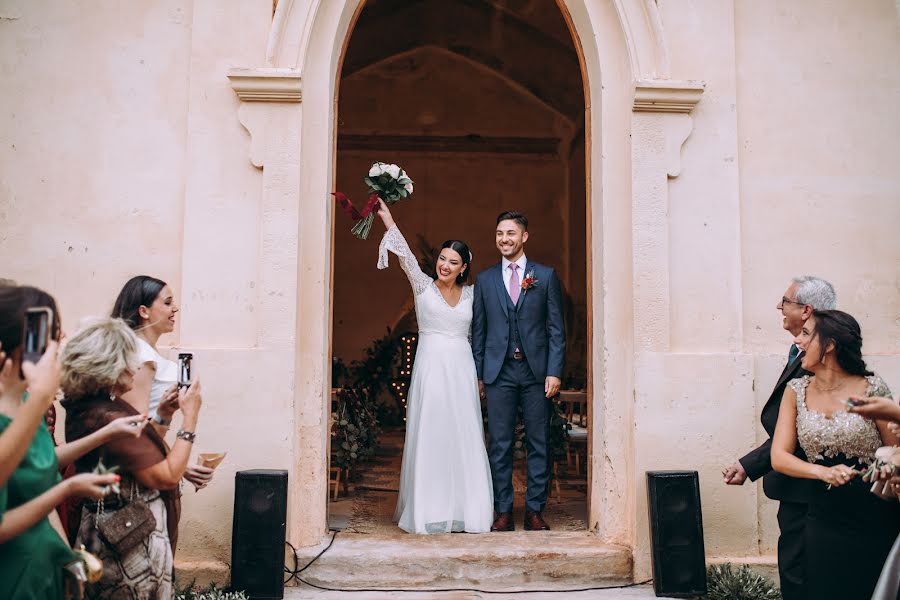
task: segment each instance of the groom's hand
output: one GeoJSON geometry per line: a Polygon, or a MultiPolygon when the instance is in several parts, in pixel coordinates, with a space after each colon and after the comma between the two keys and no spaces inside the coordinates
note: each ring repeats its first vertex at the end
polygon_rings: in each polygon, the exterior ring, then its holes
{"type": "Polygon", "coordinates": [[[547,376],[545,380],[545,394],[547,398],[551,398],[557,395],[559,391],[561,384],[560,378],[552,376],[547,376]]]}

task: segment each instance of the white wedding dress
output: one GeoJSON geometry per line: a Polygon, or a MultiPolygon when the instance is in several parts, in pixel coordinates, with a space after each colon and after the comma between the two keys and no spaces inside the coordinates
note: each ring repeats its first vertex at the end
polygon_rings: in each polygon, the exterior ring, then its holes
{"type": "Polygon", "coordinates": [[[485,447],[477,377],[469,339],[473,302],[473,287],[465,286],[460,300],[454,308],[448,304],[430,277],[422,272],[404,237],[395,225],[386,232],[379,248],[378,269],[388,267],[388,251],[395,253],[413,288],[419,331],[418,343],[407,401],[406,431],[398,501],[394,517],[400,528],[410,533],[425,534],[463,531],[473,533],[490,531],[493,514],[493,496],[490,466],[485,447]]]}

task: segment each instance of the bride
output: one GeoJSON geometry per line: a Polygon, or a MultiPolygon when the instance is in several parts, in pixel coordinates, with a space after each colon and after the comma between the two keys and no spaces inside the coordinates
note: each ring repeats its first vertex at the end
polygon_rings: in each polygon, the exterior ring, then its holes
{"type": "Polygon", "coordinates": [[[400,528],[410,533],[489,532],[493,516],[492,507],[493,495],[489,462],[485,448],[477,377],[469,339],[473,301],[473,288],[464,284],[470,268],[471,254],[465,243],[453,239],[444,243],[436,263],[437,279],[433,280],[423,272],[385,204],[381,201],[379,214],[387,230],[379,247],[378,269],[388,268],[388,250],[396,255],[413,288],[419,332],[419,338],[408,396],[406,430],[398,502],[394,517],[400,528]]]}

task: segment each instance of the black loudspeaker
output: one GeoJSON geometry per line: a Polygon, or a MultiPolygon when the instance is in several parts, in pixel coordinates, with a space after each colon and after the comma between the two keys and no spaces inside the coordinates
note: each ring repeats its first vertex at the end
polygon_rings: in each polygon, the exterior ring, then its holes
{"type": "Polygon", "coordinates": [[[652,563],[655,596],[691,597],[707,593],[706,569],[698,472],[694,471],[652,471],[646,473],[647,479],[649,518],[652,547],[652,563]]]}
{"type": "Polygon", "coordinates": [[[231,588],[236,591],[245,591],[250,598],[264,600],[284,598],[284,549],[286,537],[286,518],[288,473],[284,470],[244,470],[236,473],[232,544],[231,588]]]}

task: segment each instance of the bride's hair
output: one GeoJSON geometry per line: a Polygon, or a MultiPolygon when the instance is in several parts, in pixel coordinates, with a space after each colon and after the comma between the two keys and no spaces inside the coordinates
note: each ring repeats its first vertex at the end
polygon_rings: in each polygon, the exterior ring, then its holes
{"type": "Polygon", "coordinates": [[[457,284],[463,284],[468,278],[473,256],[468,246],[465,242],[458,240],[447,240],[441,245],[441,250],[449,248],[453,250],[459,254],[463,261],[465,269],[457,276],[456,281],[457,284]]]}

